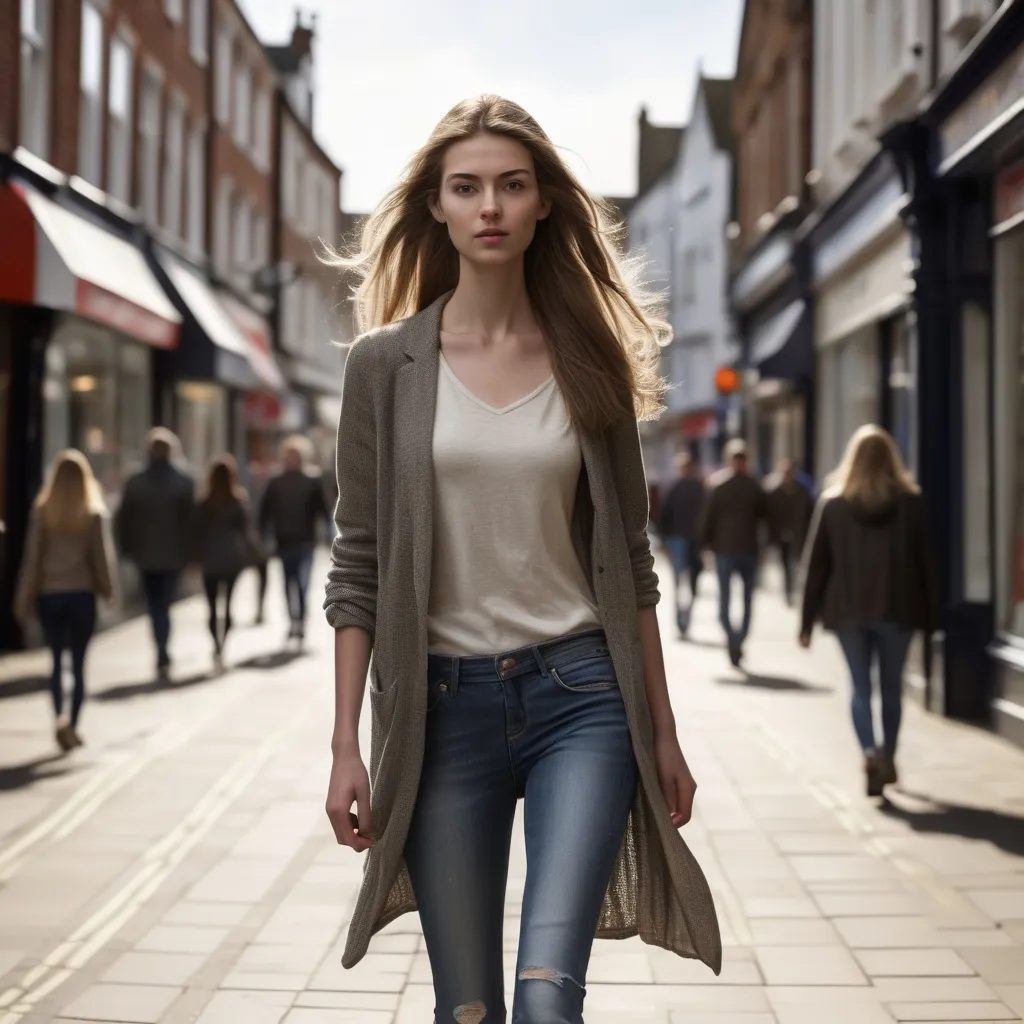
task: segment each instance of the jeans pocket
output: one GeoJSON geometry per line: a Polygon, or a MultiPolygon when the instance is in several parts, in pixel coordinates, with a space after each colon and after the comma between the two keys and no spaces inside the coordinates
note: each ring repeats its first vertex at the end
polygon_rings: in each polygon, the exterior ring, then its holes
{"type": "Polygon", "coordinates": [[[550,671],[557,684],[564,689],[577,693],[588,693],[617,690],[618,682],[613,662],[609,654],[602,652],[581,657],[557,668],[552,667],[550,671]]]}

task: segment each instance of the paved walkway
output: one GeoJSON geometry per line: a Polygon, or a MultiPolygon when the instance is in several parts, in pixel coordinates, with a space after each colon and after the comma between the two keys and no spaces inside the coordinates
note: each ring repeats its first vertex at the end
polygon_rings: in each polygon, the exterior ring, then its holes
{"type": "MultiPolygon", "coordinates": [[[[38,654],[0,661],[0,1023],[124,1021],[142,1024],[430,1024],[432,1006],[429,971],[415,917],[401,918],[373,941],[370,953],[354,971],[343,972],[338,960],[362,862],[334,844],[322,809],[329,764],[332,636],[319,624],[305,657],[281,654],[283,624],[240,630],[228,653],[236,668],[211,680],[202,607],[190,600],[175,611],[179,685],[164,691],[149,683],[150,655],[143,623],[126,623],[97,640],[90,665],[94,696],[83,724],[90,745],[68,758],[54,758],[38,654]]],[[[882,806],[863,797],[859,760],[847,718],[845,674],[833,641],[821,636],[810,653],[795,647],[796,619],[772,593],[761,596],[745,676],[729,668],[714,621],[713,581],[705,577],[690,644],[675,641],[663,606],[670,679],[682,740],[700,786],[695,819],[684,831],[714,889],[726,945],[723,975],[635,941],[596,943],[588,983],[587,1024],[887,1024],[894,1021],[1007,1021],[1024,1016],[1024,753],[977,729],[940,720],[910,705],[906,714],[900,791],[882,806]]],[[[507,906],[508,978],[512,973],[524,865],[521,828],[516,831],[507,906]]],[[[252,609],[250,588],[238,600],[241,621],[252,609]]]]}

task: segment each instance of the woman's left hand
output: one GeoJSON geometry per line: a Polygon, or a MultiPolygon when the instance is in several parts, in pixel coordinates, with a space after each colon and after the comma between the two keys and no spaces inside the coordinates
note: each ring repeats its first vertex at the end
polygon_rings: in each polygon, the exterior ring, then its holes
{"type": "Polygon", "coordinates": [[[697,786],[683,755],[676,735],[674,733],[655,739],[655,758],[662,791],[670,812],[673,826],[679,829],[690,820],[697,786]]]}

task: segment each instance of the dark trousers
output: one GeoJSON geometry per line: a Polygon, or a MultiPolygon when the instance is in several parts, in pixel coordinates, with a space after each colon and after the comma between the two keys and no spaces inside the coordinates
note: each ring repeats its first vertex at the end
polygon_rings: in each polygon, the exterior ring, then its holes
{"type": "Polygon", "coordinates": [[[718,555],[716,561],[720,594],[720,620],[727,637],[730,648],[742,645],[749,633],[752,613],[753,594],[755,586],[758,560],[756,555],[742,555],[728,556],[718,555]],[[732,581],[733,575],[740,575],[743,591],[743,616],[741,628],[737,631],[732,624],[730,612],[732,581]]]}
{"type": "Polygon", "coordinates": [[[172,571],[143,572],[141,575],[155,644],[157,649],[157,660],[158,668],[166,668],[170,663],[168,648],[171,628],[170,615],[171,606],[175,598],[179,573],[172,571]]]}
{"type": "Polygon", "coordinates": [[[796,587],[796,565],[801,553],[798,545],[792,540],[781,540],[776,542],[784,578],[784,592],[787,603],[792,603],[796,587]]]}
{"type": "Polygon", "coordinates": [[[232,594],[238,578],[238,573],[229,576],[204,574],[203,579],[209,612],[208,627],[215,644],[215,651],[219,654],[232,627],[231,606],[232,594]],[[224,609],[222,618],[218,609],[219,599],[223,594],[224,609]]]}
{"type": "Polygon", "coordinates": [[[312,543],[280,548],[279,553],[284,575],[285,595],[290,620],[293,624],[304,625],[306,616],[306,597],[310,581],[314,549],[312,543]]]}
{"type": "Polygon", "coordinates": [[[70,649],[74,682],[70,720],[72,725],[77,724],[85,696],[84,665],[87,648],[95,629],[96,607],[95,595],[90,591],[52,593],[41,595],[38,603],[40,620],[52,657],[51,692],[55,715],[60,716],[63,712],[63,652],[70,649]]]}

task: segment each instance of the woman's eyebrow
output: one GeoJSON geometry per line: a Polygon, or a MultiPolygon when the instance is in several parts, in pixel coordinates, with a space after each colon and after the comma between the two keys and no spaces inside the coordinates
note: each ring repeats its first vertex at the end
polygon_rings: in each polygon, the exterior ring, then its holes
{"type": "MultiPolygon", "coordinates": [[[[465,172],[453,172],[447,176],[447,181],[456,180],[461,180],[475,182],[480,181],[480,177],[474,174],[465,172]]],[[[531,170],[522,168],[506,171],[501,173],[497,176],[499,179],[516,176],[531,175],[531,170]]]]}

